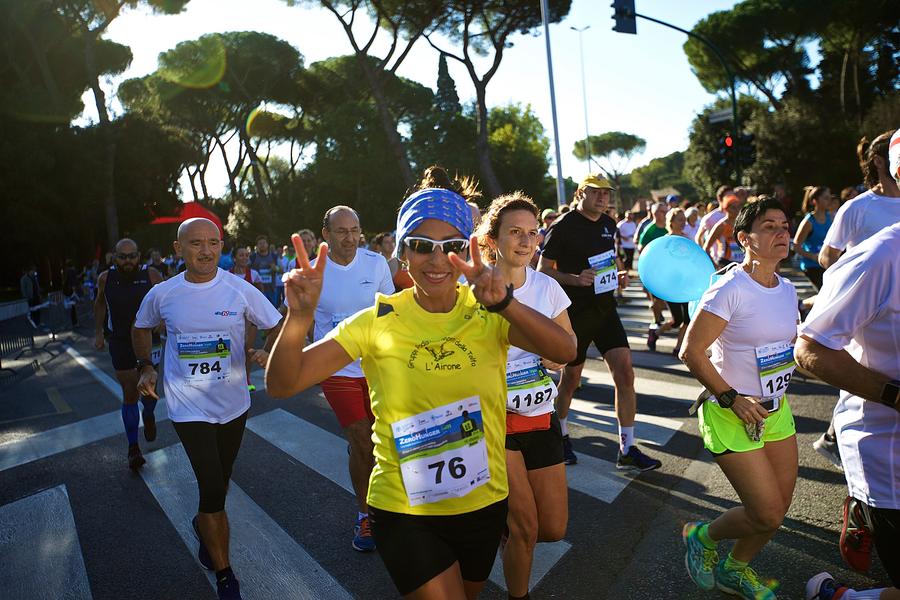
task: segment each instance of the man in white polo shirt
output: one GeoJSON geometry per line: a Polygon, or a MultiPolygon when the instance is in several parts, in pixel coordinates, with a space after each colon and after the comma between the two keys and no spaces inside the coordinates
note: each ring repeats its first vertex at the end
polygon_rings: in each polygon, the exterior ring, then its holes
{"type": "Polygon", "coordinates": [[[200,541],[199,559],[205,568],[216,571],[217,590],[219,599],[237,600],[241,598],[238,581],[231,570],[228,551],[229,526],[225,508],[225,498],[234,462],[240,446],[251,401],[245,378],[246,348],[246,320],[264,331],[280,322],[281,315],[255,286],[218,268],[222,242],[219,228],[208,219],[197,218],[185,221],[179,228],[175,249],[183,257],[186,267],[184,272],[152,288],[144,298],[135,318],[132,339],[139,375],[138,393],[154,397],[157,374],[150,359],[152,328],[165,321],[167,333],[164,387],[168,413],[193,468],[199,486],[199,510],[192,522],[200,541]]]}
{"type": "MultiPolygon", "coordinates": [[[[807,587],[807,598],[881,599],[900,598],[900,532],[900,344],[900,260],[900,223],[896,223],[854,247],[829,268],[814,307],[801,327],[795,349],[796,363],[842,390],[833,417],[838,444],[850,495],[860,507],[864,520],[869,522],[877,551],[894,588],[861,592],[842,588],[826,572],[812,578],[807,587]]],[[[842,553],[847,559],[846,530],[841,540],[842,553]]]]}

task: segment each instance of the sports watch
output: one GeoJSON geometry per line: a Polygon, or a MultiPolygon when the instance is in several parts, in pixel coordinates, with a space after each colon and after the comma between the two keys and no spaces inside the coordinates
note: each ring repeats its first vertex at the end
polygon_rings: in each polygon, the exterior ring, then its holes
{"type": "Polygon", "coordinates": [[[737,394],[736,390],[732,388],[731,389],[716,395],[717,403],[723,408],[731,408],[735,401],[737,394]]]}
{"type": "Polygon", "coordinates": [[[135,365],[135,369],[139,372],[146,366],[154,367],[154,363],[151,359],[137,358],[135,365]]]}
{"type": "Polygon", "coordinates": [[[900,380],[892,380],[883,385],[880,398],[880,402],[899,411],[900,411],[900,380]]]}

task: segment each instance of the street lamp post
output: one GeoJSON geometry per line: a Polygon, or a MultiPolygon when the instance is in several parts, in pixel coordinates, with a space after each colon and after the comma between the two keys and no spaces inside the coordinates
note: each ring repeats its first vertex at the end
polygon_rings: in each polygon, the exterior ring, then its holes
{"type": "Polygon", "coordinates": [[[571,27],[569,28],[578,33],[580,60],[583,94],[583,105],[585,133],[585,152],[588,169],[590,173],[592,158],[590,148],[589,136],[588,115],[586,89],[586,82],[584,66],[584,59],[582,33],[591,27],[587,25],[581,28],[571,27]]]}
{"type": "Polygon", "coordinates": [[[561,157],[559,139],[559,132],[557,119],[555,94],[549,31],[547,0],[541,0],[541,11],[546,47],[551,104],[552,122],[554,135],[555,153],[557,176],[557,203],[559,207],[565,203],[565,196],[564,183],[561,164],[561,157]]]}

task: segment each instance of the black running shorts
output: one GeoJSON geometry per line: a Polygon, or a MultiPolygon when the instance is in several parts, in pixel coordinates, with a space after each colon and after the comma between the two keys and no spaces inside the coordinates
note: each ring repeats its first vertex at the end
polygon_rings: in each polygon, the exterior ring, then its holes
{"type": "Polygon", "coordinates": [[[108,338],[106,341],[114,369],[118,371],[134,370],[136,367],[136,359],[130,339],[126,340],[113,338],[108,338]]]}
{"type": "Polygon", "coordinates": [[[592,306],[573,311],[570,307],[569,314],[572,327],[577,339],[577,354],[575,359],[567,364],[575,366],[585,363],[588,348],[592,342],[602,355],[615,348],[625,348],[629,347],[626,333],[616,310],[616,305],[613,301],[605,303],[601,306],[592,306]]]}
{"type": "Polygon", "coordinates": [[[491,572],[507,517],[506,499],[473,512],[448,516],[423,516],[402,514],[369,507],[376,547],[400,595],[410,594],[458,561],[464,581],[485,582],[491,572]]]}
{"type": "Polygon", "coordinates": [[[894,587],[900,588],[900,510],[892,509],[867,507],[872,522],[874,543],[880,559],[894,587]]]}
{"type": "Polygon", "coordinates": [[[505,446],[507,450],[521,452],[525,463],[526,469],[530,471],[564,463],[563,441],[560,424],[557,415],[553,412],[549,429],[532,431],[507,435],[505,446]]]}

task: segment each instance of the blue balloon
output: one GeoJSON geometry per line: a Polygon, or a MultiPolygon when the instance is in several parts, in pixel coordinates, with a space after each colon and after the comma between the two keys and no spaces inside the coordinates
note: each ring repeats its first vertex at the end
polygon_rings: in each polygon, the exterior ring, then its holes
{"type": "Polygon", "coordinates": [[[638,271],[643,285],[653,296],[669,302],[688,302],[698,300],[710,285],[710,277],[715,273],[715,268],[709,256],[694,241],[679,235],[667,235],[651,242],[643,248],[638,261],[638,271]]]}

